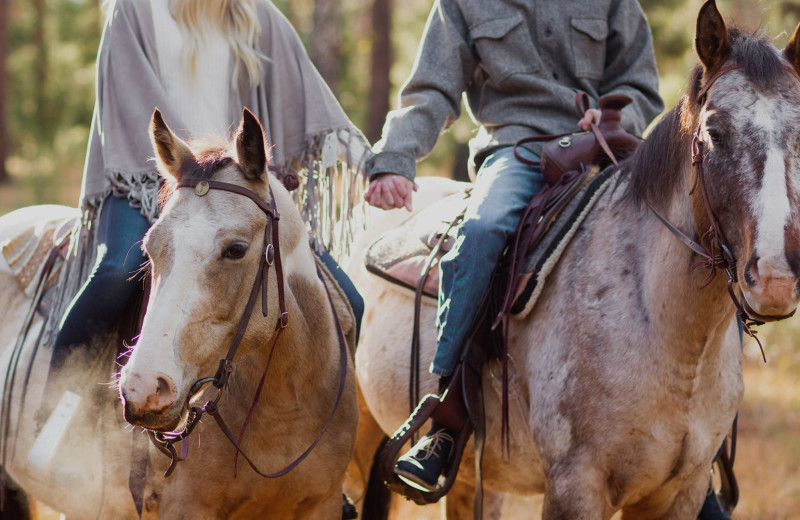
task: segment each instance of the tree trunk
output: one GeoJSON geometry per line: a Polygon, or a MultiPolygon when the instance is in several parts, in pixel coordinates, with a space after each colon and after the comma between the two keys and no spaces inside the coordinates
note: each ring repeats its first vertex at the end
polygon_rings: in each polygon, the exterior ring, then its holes
{"type": "Polygon", "coordinates": [[[6,182],[9,177],[5,167],[5,163],[8,152],[8,134],[6,126],[7,75],[6,70],[6,60],[8,52],[9,4],[11,0],[0,0],[0,182],[6,182]]]}
{"type": "Polygon", "coordinates": [[[313,27],[310,44],[310,56],[315,65],[335,95],[338,93],[341,65],[341,34],[343,23],[341,16],[341,0],[314,0],[313,27]]]}
{"type": "Polygon", "coordinates": [[[44,28],[46,15],[45,0],[32,0],[32,5],[35,13],[33,30],[31,36],[32,42],[36,51],[36,56],[34,64],[34,91],[36,105],[35,110],[35,115],[38,127],[40,131],[37,137],[41,142],[42,136],[47,134],[46,128],[47,114],[46,106],[47,102],[46,90],[47,74],[47,46],[45,41],[44,28]]]}
{"type": "Polygon", "coordinates": [[[390,71],[393,59],[391,40],[391,28],[392,24],[391,11],[391,0],[374,0],[372,11],[372,42],[371,65],[371,84],[369,96],[368,117],[366,136],[373,143],[380,138],[383,125],[386,115],[389,110],[391,85],[390,78],[390,71]]]}

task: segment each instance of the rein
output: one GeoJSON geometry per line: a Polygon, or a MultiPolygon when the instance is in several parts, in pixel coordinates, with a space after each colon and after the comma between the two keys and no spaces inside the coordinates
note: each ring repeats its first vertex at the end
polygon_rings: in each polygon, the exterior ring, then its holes
{"type": "MultiPolygon", "coordinates": [[[[762,344],[756,335],[757,331],[753,328],[766,322],[750,316],[739,297],[735,293],[734,286],[738,281],[736,260],[730,248],[727,244],[719,222],[712,209],[707,184],[704,165],[707,154],[704,144],[700,137],[701,122],[698,126],[693,134],[691,157],[695,173],[694,182],[689,193],[693,194],[699,183],[706,213],[710,223],[708,228],[701,238],[699,243],[689,237],[663,216],[648,202],[647,206],[672,234],[704,260],[693,264],[692,269],[703,266],[710,271],[704,287],[710,284],[715,277],[717,268],[723,268],[728,278],[727,287],[729,295],[737,310],[736,314],[742,325],[744,332],[756,341],[760,349],[763,361],[767,363],[762,344]]],[[[712,75],[698,93],[697,102],[702,106],[709,90],[715,81],[728,72],[739,68],[739,64],[732,64],[722,68],[712,75]]],[[[793,68],[785,66],[800,81],[797,73],[793,68]]],[[[777,319],[785,319],[793,316],[794,312],[777,319]]]]}
{"type": "MultiPolygon", "coordinates": [[[[284,475],[293,469],[307,457],[319,442],[331,423],[343,394],[347,368],[347,349],[343,334],[330,293],[323,282],[333,315],[338,338],[340,354],[340,372],[337,395],[327,420],[319,433],[306,450],[281,470],[273,473],[266,473],[260,470],[240,446],[244,433],[261,393],[277,342],[288,324],[288,314],[285,303],[284,280],[279,241],[279,216],[271,186],[269,190],[270,204],[266,203],[251,190],[234,184],[210,180],[206,181],[190,179],[178,183],[177,188],[193,188],[198,196],[205,196],[212,188],[245,196],[257,204],[267,217],[264,234],[264,252],[261,256],[256,277],[235,335],[225,357],[221,359],[215,376],[198,379],[192,386],[187,397],[188,415],[184,429],[174,432],[158,432],[146,429],[153,444],[172,459],[163,477],[169,477],[179,461],[185,460],[188,445],[183,444],[181,456],[177,454],[174,444],[185,439],[190,435],[205,412],[213,417],[219,427],[235,448],[234,471],[236,475],[236,463],[239,453],[257,474],[266,478],[276,478],[284,475]],[[268,271],[274,263],[276,270],[280,314],[277,320],[266,365],[247,415],[237,440],[219,413],[218,402],[233,370],[233,360],[246,330],[259,293],[262,295],[262,316],[268,317],[267,303],[268,271]],[[209,382],[218,390],[216,396],[201,406],[188,406],[190,402],[209,382]]],[[[323,279],[317,267],[317,275],[323,279]]]]}

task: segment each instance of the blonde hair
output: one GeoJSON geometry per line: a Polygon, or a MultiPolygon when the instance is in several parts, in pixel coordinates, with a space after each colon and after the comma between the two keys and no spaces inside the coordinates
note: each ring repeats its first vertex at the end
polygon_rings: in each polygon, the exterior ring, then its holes
{"type": "MultiPolygon", "coordinates": [[[[234,73],[233,80],[235,85],[242,64],[248,74],[251,86],[256,86],[260,82],[261,66],[259,59],[264,57],[257,51],[257,42],[261,32],[256,5],[257,0],[162,0],[170,1],[174,16],[186,42],[183,52],[186,67],[193,76],[196,70],[196,49],[205,39],[207,32],[213,28],[221,31],[230,46],[234,59],[234,73]]],[[[103,0],[101,7],[106,14],[110,13],[115,0],[103,0]]]]}
{"type": "Polygon", "coordinates": [[[259,83],[261,74],[260,54],[257,50],[257,43],[261,30],[257,15],[256,0],[171,0],[173,13],[185,41],[183,52],[185,63],[190,73],[194,75],[196,68],[196,50],[205,40],[207,32],[217,28],[228,42],[234,58],[234,82],[238,75],[242,65],[246,71],[252,87],[259,83]]]}

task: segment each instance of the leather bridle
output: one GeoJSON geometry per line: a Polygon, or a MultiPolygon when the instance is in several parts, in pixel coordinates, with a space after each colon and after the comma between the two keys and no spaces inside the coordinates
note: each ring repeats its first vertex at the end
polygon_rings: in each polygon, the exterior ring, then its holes
{"type": "MultiPolygon", "coordinates": [[[[702,266],[709,270],[709,276],[704,286],[708,286],[715,277],[717,268],[723,268],[728,277],[727,286],[729,295],[737,309],[737,316],[742,324],[743,331],[756,340],[761,350],[763,360],[766,362],[764,351],[753,327],[764,324],[763,320],[752,317],[746,310],[742,302],[735,292],[734,287],[738,280],[736,259],[726,241],[719,222],[712,209],[708,191],[704,165],[707,155],[704,143],[700,136],[702,122],[699,122],[692,138],[692,164],[695,170],[694,182],[689,193],[693,194],[699,182],[706,213],[710,223],[708,229],[701,235],[700,244],[692,239],[665,218],[648,203],[648,207],[673,235],[704,260],[693,264],[693,269],[702,266]]],[[[707,94],[714,82],[726,73],[739,68],[737,63],[723,67],[710,77],[703,87],[698,91],[697,102],[701,106],[705,103],[707,94]]],[[[800,82],[800,77],[793,67],[785,66],[800,82]]],[[[793,310],[790,314],[775,318],[778,321],[795,315],[793,310]]]]}
{"type": "MultiPolygon", "coordinates": [[[[278,340],[288,324],[288,314],[285,303],[284,282],[279,236],[279,215],[271,187],[269,188],[270,202],[266,203],[253,191],[234,184],[210,180],[184,179],[177,184],[176,188],[193,188],[198,196],[204,196],[212,189],[226,191],[244,196],[253,201],[268,217],[264,232],[264,253],[260,257],[258,271],[235,335],[225,357],[221,359],[215,376],[198,379],[192,386],[187,397],[188,416],[182,429],[174,432],[162,432],[146,429],[153,444],[172,459],[164,475],[169,477],[178,462],[185,459],[188,445],[183,443],[181,456],[177,454],[174,444],[187,438],[199,422],[204,413],[210,414],[236,449],[236,457],[241,454],[255,472],[264,478],[277,478],[289,472],[307,457],[319,442],[331,423],[343,395],[347,369],[347,350],[345,340],[331,296],[317,267],[317,274],[323,282],[334,319],[340,349],[340,373],[336,398],[324,426],[306,450],[281,470],[271,473],[262,472],[241,448],[240,444],[251,415],[259,399],[273,355],[278,340]],[[219,413],[218,402],[233,370],[233,360],[246,330],[260,292],[262,299],[262,316],[268,317],[268,271],[274,263],[276,271],[279,308],[280,313],[277,320],[266,365],[246,418],[236,439],[219,413]],[[217,395],[202,406],[191,406],[190,402],[210,383],[217,389],[217,395]]],[[[236,473],[236,458],[234,462],[234,473],[236,473]]]]}

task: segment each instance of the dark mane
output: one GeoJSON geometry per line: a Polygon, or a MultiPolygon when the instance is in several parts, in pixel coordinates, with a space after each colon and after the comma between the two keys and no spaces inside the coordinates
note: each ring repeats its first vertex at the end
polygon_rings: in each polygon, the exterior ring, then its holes
{"type": "MultiPolygon", "coordinates": [[[[227,149],[223,147],[213,146],[203,149],[194,151],[194,157],[186,160],[181,164],[178,174],[179,178],[184,179],[209,180],[216,171],[229,165],[235,161],[229,154],[227,149]]],[[[166,182],[162,187],[159,193],[159,203],[162,208],[175,191],[176,187],[175,183],[170,182],[166,182]]]]}
{"type": "MultiPolygon", "coordinates": [[[[625,164],[624,169],[630,180],[625,195],[637,204],[648,202],[657,206],[670,198],[682,179],[682,165],[690,159],[691,136],[697,127],[700,108],[697,99],[704,80],[703,66],[696,65],[691,72],[686,92],[675,107],[665,114],[636,152],[625,164]]],[[[731,48],[730,61],[739,65],[740,69],[752,84],[760,90],[773,90],[786,75],[779,53],[772,43],[761,37],[745,33],[736,28],[730,28],[729,33],[731,48]]]]}
{"type": "Polygon", "coordinates": [[[683,131],[681,120],[681,109],[684,99],[678,105],[665,114],[634,154],[623,166],[623,170],[630,180],[625,195],[636,203],[649,202],[656,204],[660,201],[669,200],[681,180],[682,170],[679,166],[688,153],[690,135],[683,131]]]}

